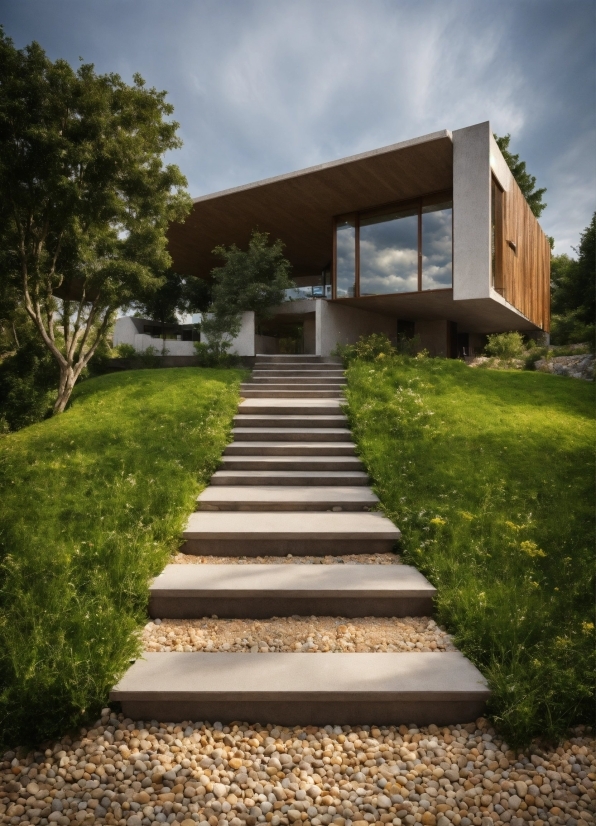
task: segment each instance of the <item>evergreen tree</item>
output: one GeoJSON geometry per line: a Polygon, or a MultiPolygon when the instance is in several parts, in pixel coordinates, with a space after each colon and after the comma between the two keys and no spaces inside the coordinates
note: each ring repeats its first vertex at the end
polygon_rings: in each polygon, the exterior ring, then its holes
{"type": "Polygon", "coordinates": [[[521,161],[518,154],[512,154],[509,150],[509,146],[511,137],[509,133],[501,138],[494,134],[494,138],[508,166],[520,188],[531,210],[538,219],[547,205],[542,200],[547,188],[535,189],[536,178],[528,173],[526,169],[526,161],[521,161]]]}

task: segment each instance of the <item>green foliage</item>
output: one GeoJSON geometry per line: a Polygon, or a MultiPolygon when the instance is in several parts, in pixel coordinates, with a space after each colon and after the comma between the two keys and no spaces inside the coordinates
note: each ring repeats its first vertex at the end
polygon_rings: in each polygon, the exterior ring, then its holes
{"type": "Polygon", "coordinates": [[[581,235],[577,259],[573,259],[565,254],[551,258],[551,305],[553,314],[551,336],[553,343],[558,344],[589,342],[593,345],[595,336],[596,300],[596,212],[590,223],[581,235]]]}
{"type": "Polygon", "coordinates": [[[535,189],[536,178],[528,173],[526,169],[526,162],[520,161],[519,154],[513,154],[509,151],[509,147],[511,136],[508,134],[499,138],[495,133],[494,138],[508,166],[514,177],[532,212],[538,219],[547,205],[542,200],[547,188],[535,189]]]}
{"type": "Polygon", "coordinates": [[[522,358],[525,353],[525,348],[523,336],[518,331],[488,335],[485,347],[485,353],[490,356],[505,360],[522,358]]]}
{"type": "Polygon", "coordinates": [[[135,350],[134,346],[126,343],[121,343],[115,348],[120,358],[131,358],[137,355],[137,351],[135,350]]]}
{"type": "Polygon", "coordinates": [[[397,351],[387,336],[381,333],[376,333],[365,337],[361,337],[356,343],[343,345],[337,344],[332,354],[341,357],[346,365],[357,359],[365,361],[382,361],[387,358],[396,355],[397,351]]]}
{"type": "Polygon", "coordinates": [[[285,297],[285,290],[296,285],[290,279],[291,264],[283,255],[284,244],[279,239],[269,244],[269,233],[253,230],[247,250],[242,250],[233,244],[228,248],[224,246],[217,246],[213,252],[225,261],[224,265],[213,270],[212,304],[209,308],[209,315],[203,319],[201,329],[217,349],[221,350],[225,342],[230,342],[239,333],[242,313],[246,311],[254,311],[257,324],[270,316],[272,309],[282,303],[285,297]]]}
{"type": "Polygon", "coordinates": [[[437,617],[454,635],[457,646],[485,673],[493,693],[489,706],[491,718],[512,745],[526,745],[533,736],[557,738],[571,724],[592,721],[595,677],[593,584],[594,510],[594,388],[588,383],[539,373],[472,370],[459,361],[395,357],[378,362],[353,361],[348,369],[348,412],[358,446],[386,513],[402,531],[404,560],[415,565],[438,587],[437,617]]]}
{"type": "Polygon", "coordinates": [[[171,221],[183,219],[190,208],[190,199],[184,189],[186,182],[176,165],[163,165],[163,154],[180,146],[165,93],[146,88],[143,79],[137,74],[131,87],[115,74],[98,75],[91,64],[82,64],[76,72],[63,60],[51,61],[36,42],[19,51],[0,30],[0,244],[3,274],[59,367],[60,377],[54,412],[64,410],[72,389],[107,332],[117,308],[158,288],[171,260],[167,250],[166,230],[171,221]]]}
{"type": "Polygon", "coordinates": [[[169,269],[165,274],[163,283],[158,289],[138,298],[133,304],[136,310],[151,319],[159,322],[163,325],[177,322],[177,313],[191,313],[206,312],[210,302],[210,284],[203,279],[192,277],[184,277],[169,269]]]}
{"type": "Polygon", "coordinates": [[[177,547],[183,523],[194,507],[195,498],[217,466],[237,406],[240,371],[182,369],[114,373],[84,382],[76,390],[70,407],[64,415],[0,438],[0,742],[10,744],[38,742],[85,722],[106,704],[109,690],[140,650],[138,631],[146,621],[149,579],[159,573],[177,547]]]}
{"type": "Polygon", "coordinates": [[[194,342],[194,347],[196,355],[200,361],[200,365],[204,367],[217,367],[226,368],[238,366],[239,362],[239,358],[235,355],[228,352],[231,342],[223,339],[214,338],[207,342],[194,342]]]}
{"type": "Polygon", "coordinates": [[[34,334],[29,324],[28,333],[23,329],[19,340],[20,345],[14,354],[7,357],[0,363],[0,432],[14,431],[39,421],[50,413],[54,402],[58,373],[57,367],[49,352],[34,334]]]}

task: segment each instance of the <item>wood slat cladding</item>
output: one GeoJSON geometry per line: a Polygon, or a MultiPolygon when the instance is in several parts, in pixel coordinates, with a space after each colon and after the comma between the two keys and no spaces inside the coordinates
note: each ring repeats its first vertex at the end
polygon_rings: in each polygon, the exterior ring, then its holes
{"type": "Polygon", "coordinates": [[[503,228],[500,246],[501,266],[500,291],[504,298],[532,322],[545,331],[550,331],[550,247],[547,237],[529,207],[517,183],[513,181],[508,192],[504,193],[503,228]]]}
{"type": "Polygon", "coordinates": [[[446,132],[437,137],[413,142],[316,168],[196,200],[185,224],[172,224],[168,230],[169,248],[175,270],[182,274],[207,277],[213,267],[221,263],[212,254],[213,248],[219,244],[246,246],[254,228],[271,233],[272,238],[281,238],[286,245],[285,254],[292,263],[297,276],[319,274],[332,260],[333,216],[415,197],[452,186],[453,152],[452,141],[446,132]]]}

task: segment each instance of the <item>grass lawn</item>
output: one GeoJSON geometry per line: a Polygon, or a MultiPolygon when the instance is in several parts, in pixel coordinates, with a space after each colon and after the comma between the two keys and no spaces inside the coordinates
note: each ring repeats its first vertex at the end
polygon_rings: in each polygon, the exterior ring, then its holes
{"type": "Polygon", "coordinates": [[[372,476],[385,513],[402,529],[404,560],[419,567],[439,589],[437,611],[439,619],[455,636],[457,644],[486,674],[493,692],[489,714],[513,745],[527,743],[532,736],[557,737],[569,723],[592,722],[594,673],[594,385],[577,380],[532,372],[474,370],[457,361],[397,357],[373,362],[354,361],[348,369],[349,413],[361,454],[372,476]]]}
{"type": "Polygon", "coordinates": [[[189,368],[133,371],[107,375],[84,382],[76,389],[70,409],[63,415],[0,438],[0,743],[41,740],[75,725],[105,705],[108,690],[140,649],[136,632],[145,622],[149,579],[161,570],[176,546],[185,518],[194,508],[194,498],[213,473],[228,436],[237,404],[241,371],[189,368]]]}

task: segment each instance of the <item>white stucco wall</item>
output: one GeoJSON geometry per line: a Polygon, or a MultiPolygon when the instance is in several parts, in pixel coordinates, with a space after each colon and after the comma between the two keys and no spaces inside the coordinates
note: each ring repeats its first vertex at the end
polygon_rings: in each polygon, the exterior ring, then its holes
{"type": "Polygon", "coordinates": [[[154,355],[161,356],[161,355],[180,356],[195,356],[195,351],[193,341],[166,340],[165,342],[161,339],[145,334],[139,334],[137,333],[134,338],[133,346],[137,352],[143,353],[151,346],[155,351],[154,355]],[[165,352],[164,349],[164,342],[165,344],[165,352]]]}
{"type": "Polygon", "coordinates": [[[113,346],[115,347],[121,344],[128,344],[135,347],[135,337],[138,333],[138,330],[132,318],[128,317],[121,317],[116,320],[114,328],[113,339],[113,346]]]}
{"type": "Polygon", "coordinates": [[[491,133],[489,121],[453,132],[453,300],[491,297],[491,202],[490,156],[491,152],[491,133]]]}
{"type": "MultiPolygon", "coordinates": [[[[255,319],[253,310],[242,313],[241,326],[238,336],[234,339],[228,352],[241,356],[255,356],[255,319]]],[[[201,340],[208,343],[208,336],[201,332],[201,340]]]]}

